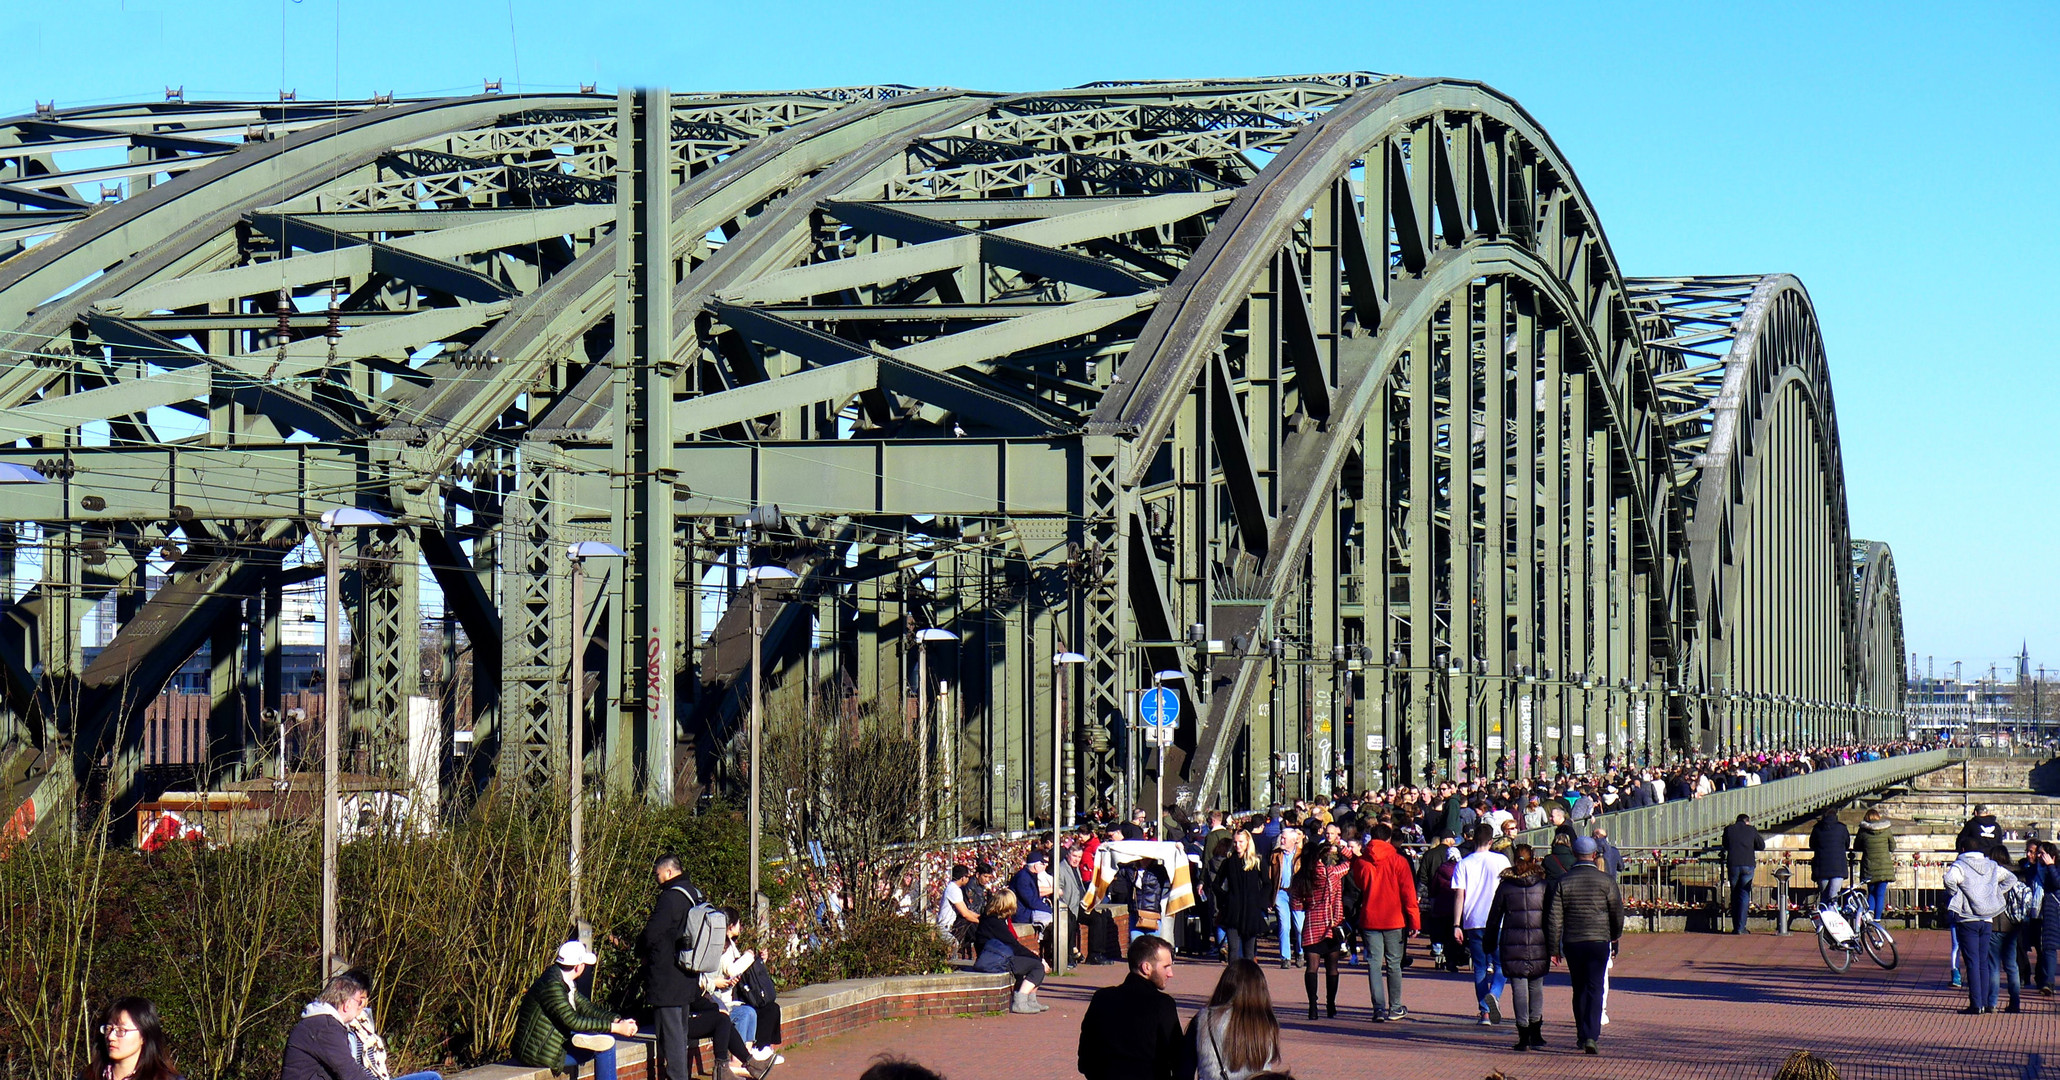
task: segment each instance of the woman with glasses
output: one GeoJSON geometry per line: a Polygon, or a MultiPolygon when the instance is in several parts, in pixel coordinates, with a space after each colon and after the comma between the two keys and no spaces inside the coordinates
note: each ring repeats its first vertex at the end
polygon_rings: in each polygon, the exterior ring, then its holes
{"type": "Polygon", "coordinates": [[[156,1007],[147,998],[125,997],[114,1002],[101,1013],[96,1030],[99,1038],[96,1056],[78,1075],[78,1080],[181,1080],[169,1054],[156,1007]]]}

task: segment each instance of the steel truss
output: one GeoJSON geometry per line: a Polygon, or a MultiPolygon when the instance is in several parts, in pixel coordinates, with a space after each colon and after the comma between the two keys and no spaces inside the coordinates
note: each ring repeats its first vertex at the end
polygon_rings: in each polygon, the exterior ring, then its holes
{"type": "Polygon", "coordinates": [[[395,102],[135,105],[52,111],[0,125],[0,462],[38,467],[52,482],[9,489],[10,536],[42,553],[40,580],[12,591],[0,640],[15,776],[147,794],[135,764],[140,707],[204,641],[217,661],[209,779],[258,775],[264,711],[278,705],[280,589],[307,578],[309,522],[335,505],[380,508],[400,525],[360,537],[345,595],[353,630],[352,729],[361,768],[396,771],[421,673],[419,568],[433,575],[473,659],[472,769],[445,782],[544,784],[566,767],[570,651],[589,654],[587,769],[614,787],[672,800],[727,778],[749,645],[742,569],[779,561],[801,581],[767,606],[775,714],[831,724],[924,715],[961,825],[1005,828],[1045,816],[1055,783],[1080,805],[1128,800],[1160,769],[1182,802],[1257,804],[1310,790],[1876,735],[1901,724],[1900,614],[1887,548],[1850,541],[1830,384],[1808,295],[1792,277],[1624,279],[1572,169],[1521,107],[1479,83],[1347,74],[1239,81],[1112,83],[1020,96],[890,86],[740,95],[498,96],[395,102]],[[1185,718],[1171,749],[1145,754],[1128,720],[1128,694],[1164,669],[1184,670],[1185,718]],[[628,550],[571,612],[565,543],[604,537],[628,550]],[[1088,655],[1063,723],[1063,774],[1050,776],[1056,651],[1088,655]],[[112,593],[121,630],[89,668],[78,643],[81,617],[112,593]],[[915,630],[955,631],[917,688],[915,630]]]}

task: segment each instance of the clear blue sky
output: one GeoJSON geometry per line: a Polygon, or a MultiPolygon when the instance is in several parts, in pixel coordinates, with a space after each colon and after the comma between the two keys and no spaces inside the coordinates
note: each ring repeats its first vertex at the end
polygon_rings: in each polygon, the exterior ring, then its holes
{"type": "Polygon", "coordinates": [[[1810,288],[1824,324],[1837,394],[1854,535],[1891,542],[1899,564],[1910,650],[1982,671],[2029,639],[2035,660],[2060,666],[2060,355],[2053,237],[2060,236],[2060,9],[2052,5],[1596,5],[1208,3],[983,3],[569,2],[562,0],[73,0],[64,6],[0,0],[0,33],[10,61],[0,71],[0,111],[159,96],[169,83],[195,96],[272,97],[282,85],[313,96],[461,92],[502,77],[510,90],[644,83],[698,90],[899,82],[1008,90],[1059,87],[1102,78],[1225,76],[1353,69],[1480,79],[1517,98],[1547,127],[1590,191],[1624,270],[1634,274],[1796,272],[1810,288]]]}

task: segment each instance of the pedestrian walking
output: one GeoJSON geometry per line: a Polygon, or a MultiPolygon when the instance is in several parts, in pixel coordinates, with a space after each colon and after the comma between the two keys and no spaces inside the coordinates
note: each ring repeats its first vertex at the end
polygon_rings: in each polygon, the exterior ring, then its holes
{"type": "Polygon", "coordinates": [[[1324,967],[1326,1015],[1335,1018],[1339,953],[1343,946],[1343,921],[1342,880],[1347,869],[1337,848],[1320,841],[1308,846],[1291,890],[1291,900],[1305,916],[1302,935],[1305,989],[1308,1001],[1308,1019],[1317,1019],[1316,965],[1320,960],[1324,967]]]}
{"type": "Polygon", "coordinates": [[[77,1075],[77,1080],[182,1080],[172,1059],[155,1004],[147,998],[130,996],[114,1000],[99,1013],[94,1030],[98,1037],[94,1056],[77,1075]]]}
{"type": "Polygon", "coordinates": [[[1825,808],[1812,830],[1809,843],[1813,854],[1812,874],[1819,887],[1817,902],[1819,908],[1833,906],[1846,880],[1850,842],[1849,829],[1837,818],[1837,806],[1825,808]]]}
{"type": "Polygon", "coordinates": [[[1360,854],[1353,861],[1349,873],[1364,897],[1356,920],[1366,948],[1373,1023],[1404,1019],[1408,1012],[1402,1001],[1402,973],[1406,958],[1406,939],[1420,931],[1419,903],[1414,876],[1407,860],[1393,844],[1393,828],[1384,822],[1374,824],[1360,854]]]}
{"type": "MultiPolygon", "coordinates": [[[[1302,912],[1292,906],[1290,892],[1293,879],[1299,864],[1303,835],[1298,829],[1280,829],[1280,816],[1277,811],[1266,827],[1277,830],[1268,857],[1269,875],[1275,889],[1274,898],[1277,918],[1279,962],[1282,969],[1301,962],[1301,933],[1303,926],[1302,912]]],[[[1266,841],[1263,831],[1259,839],[1266,841]]]]}
{"type": "Polygon", "coordinates": [[[1520,1052],[1547,1045],[1542,1037],[1544,975],[1549,971],[1550,957],[1545,934],[1546,887],[1544,869],[1530,844],[1517,844],[1510,868],[1501,872],[1486,929],[1511,992],[1512,1019],[1520,1031],[1514,1050],[1520,1052]]]}
{"type": "Polygon", "coordinates": [[[1197,1080],[1248,1080],[1258,1074],[1283,1069],[1278,1026],[1265,977],[1255,961],[1245,958],[1230,961],[1205,1007],[1198,1012],[1192,1024],[1197,1080]]]}
{"type": "Polygon", "coordinates": [[[2008,990],[2008,1004],[2003,1011],[2010,1013],[2021,1013],[2022,975],[2019,964],[2019,945],[2030,914],[2030,889],[2014,869],[2007,849],[1998,841],[1988,852],[1990,860],[2000,869],[1999,884],[2004,896],[2004,909],[1992,919],[1991,962],[1996,971],[1996,979],[2008,990]]]}
{"type": "Polygon", "coordinates": [[[1764,837],[1751,823],[1749,815],[1740,813],[1734,823],[1725,828],[1723,835],[1727,872],[1731,888],[1732,934],[1746,934],[1751,890],[1757,869],[1757,853],[1766,849],[1764,837]]]}
{"type": "Polygon", "coordinates": [[[1959,850],[1956,860],[1946,870],[1942,879],[1946,890],[1948,919],[1965,968],[1965,981],[1970,1001],[1965,1014],[1993,1013],[1997,989],[1992,957],[1993,919],[2004,910],[2006,885],[2002,879],[2009,871],[1995,864],[1986,853],[1987,840],[1964,832],[1956,844],[1959,850]]]}
{"type": "Polygon", "coordinates": [[[1096,990],[1082,1019],[1077,1054],[1077,1070],[1088,1080],[1176,1080],[1191,1065],[1190,1042],[1183,1038],[1176,1003],[1164,990],[1175,963],[1171,944],[1155,936],[1143,936],[1132,941],[1128,955],[1129,971],[1122,983],[1096,990]]]}
{"type": "Polygon", "coordinates": [[[1577,1041],[1584,1053],[1599,1054],[1603,982],[1611,953],[1622,934],[1625,920],[1621,887],[1598,866],[1599,848],[1591,837],[1575,837],[1571,850],[1578,863],[1561,878],[1548,901],[1546,927],[1548,953],[1555,958],[1565,958],[1573,986],[1573,1007],[1577,1041]]]}
{"type": "Polygon", "coordinates": [[[1509,859],[1490,849],[1493,838],[1492,826],[1478,822],[1471,837],[1471,850],[1458,864],[1453,876],[1456,921],[1454,942],[1465,947],[1471,963],[1478,1011],[1477,1023],[1486,1026],[1499,1023],[1501,1018],[1498,1001],[1504,982],[1495,959],[1486,945],[1486,927],[1502,873],[1512,865],[1509,859]]]}
{"type": "Polygon", "coordinates": [[[1265,912],[1273,900],[1274,892],[1265,867],[1258,855],[1250,832],[1241,829],[1227,835],[1230,853],[1218,863],[1211,885],[1217,928],[1223,932],[1228,950],[1227,960],[1233,963],[1241,959],[1257,959],[1257,939],[1265,932],[1265,912]]]}

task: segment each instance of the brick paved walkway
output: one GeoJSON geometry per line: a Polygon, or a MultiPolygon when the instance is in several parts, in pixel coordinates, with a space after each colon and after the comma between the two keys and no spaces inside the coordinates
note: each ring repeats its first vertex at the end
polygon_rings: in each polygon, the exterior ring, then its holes
{"type": "MultiPolygon", "coordinates": [[[[1363,967],[1342,969],[1337,1020],[1307,1021],[1300,972],[1266,966],[1282,1020],[1285,1056],[1293,1074],[1305,1080],[1478,1080],[1499,1068],[1512,1080],[1567,1078],[1764,1078],[1793,1048],[1808,1048],[1837,1062],[1844,1080],[2029,1080],[2060,1075],[2060,999],[2028,994],[2023,1015],[1960,1016],[1966,995],[1946,989],[1948,941],[1942,932],[1897,931],[1904,957],[1898,970],[1884,973],[1861,957],[1843,976],[1827,971],[1810,936],[1634,935],[1627,937],[1613,977],[1602,1057],[1573,1052],[1569,988],[1562,970],[1547,979],[1546,1052],[1512,1053],[1513,1028],[1475,1026],[1469,976],[1428,972],[1420,960],[1405,979],[1411,1021],[1385,1025],[1368,1023],[1368,989],[1363,967]]],[[[1036,1016],[990,1016],[890,1022],[790,1050],[776,1080],[852,1080],[880,1053],[903,1055],[941,1071],[948,1080],[1071,1080],[1080,1016],[1093,989],[1117,980],[1123,969],[1107,965],[1049,982],[1042,996],[1052,1011],[1036,1016]]],[[[1186,1021],[1212,988],[1220,967],[1182,959],[1170,987],[1186,1021]]]]}

